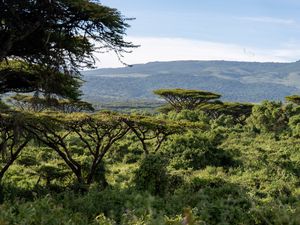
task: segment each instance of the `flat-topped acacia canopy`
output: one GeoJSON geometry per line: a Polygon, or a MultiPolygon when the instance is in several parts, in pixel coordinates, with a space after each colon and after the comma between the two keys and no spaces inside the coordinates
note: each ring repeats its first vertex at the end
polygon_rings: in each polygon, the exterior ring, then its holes
{"type": "Polygon", "coordinates": [[[187,109],[192,110],[199,106],[200,104],[213,100],[217,99],[221,97],[221,95],[214,93],[206,91],[200,90],[191,90],[176,88],[178,89],[159,89],[154,91],[154,94],[158,95],[165,99],[175,110],[179,111],[183,109],[187,109]]]}
{"type": "Polygon", "coordinates": [[[298,105],[300,105],[300,96],[298,95],[290,95],[292,96],[287,96],[285,97],[286,101],[294,103],[298,105]]]}
{"type": "Polygon", "coordinates": [[[9,103],[10,103],[19,109],[27,111],[39,112],[47,110],[48,111],[59,111],[68,113],[75,112],[90,112],[94,111],[92,104],[82,101],[77,101],[66,99],[49,98],[49,99],[42,97],[27,95],[15,94],[17,95],[12,96],[8,99],[9,103]]]}
{"type": "Polygon", "coordinates": [[[221,115],[231,115],[236,121],[241,122],[251,115],[253,104],[248,103],[232,102],[228,102],[214,101],[216,102],[211,102],[202,105],[197,108],[198,109],[205,112],[206,113],[210,116],[214,118],[216,118],[220,116],[221,115]]]}

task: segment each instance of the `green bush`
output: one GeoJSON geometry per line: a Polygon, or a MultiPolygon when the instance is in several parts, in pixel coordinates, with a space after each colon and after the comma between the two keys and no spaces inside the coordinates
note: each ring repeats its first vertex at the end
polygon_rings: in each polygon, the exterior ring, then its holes
{"type": "Polygon", "coordinates": [[[292,113],[292,108],[288,105],[289,106],[285,106],[280,102],[268,101],[264,101],[260,104],[254,106],[252,110],[252,115],[246,120],[247,122],[247,127],[256,132],[269,133],[267,132],[280,133],[286,129],[287,129],[287,125],[289,120],[289,117],[292,113]]]}
{"type": "Polygon", "coordinates": [[[168,142],[164,146],[162,150],[166,157],[170,159],[170,166],[176,169],[188,169],[186,168],[199,169],[204,168],[209,165],[220,166],[233,166],[234,164],[229,153],[219,148],[215,144],[215,135],[199,133],[189,132],[183,135],[176,135],[172,136],[168,142]]]}
{"type": "Polygon", "coordinates": [[[300,115],[296,115],[292,117],[291,117],[289,121],[289,128],[291,129],[292,133],[292,135],[298,138],[300,137],[300,115]]]}
{"type": "Polygon", "coordinates": [[[135,173],[134,181],[135,185],[138,190],[148,191],[152,194],[157,195],[164,195],[167,189],[168,185],[168,175],[166,167],[167,167],[167,162],[161,155],[157,155],[149,154],[151,155],[146,155],[142,160],[140,164],[139,168],[135,173]]]}

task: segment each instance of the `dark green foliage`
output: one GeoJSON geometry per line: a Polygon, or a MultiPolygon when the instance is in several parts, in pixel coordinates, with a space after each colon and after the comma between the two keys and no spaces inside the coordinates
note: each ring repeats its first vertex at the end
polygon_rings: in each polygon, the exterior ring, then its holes
{"type": "Polygon", "coordinates": [[[287,96],[285,97],[286,101],[299,105],[300,105],[300,96],[298,95],[290,95],[292,96],[287,96]]]}
{"type": "Polygon", "coordinates": [[[240,123],[244,122],[251,114],[253,105],[254,104],[247,103],[227,102],[216,101],[214,102],[208,103],[200,106],[199,109],[203,111],[208,114],[211,118],[217,118],[222,115],[225,115],[232,116],[233,120],[240,123]]]}
{"type": "Polygon", "coordinates": [[[0,204],[3,204],[4,200],[4,195],[2,183],[0,183],[0,204]]]}
{"type": "Polygon", "coordinates": [[[142,148],[140,146],[137,139],[134,134],[129,133],[128,135],[127,133],[126,139],[121,141],[117,143],[112,148],[112,149],[109,154],[109,159],[113,162],[122,162],[130,164],[131,163],[136,163],[141,157],[144,153],[142,148]]]}
{"type": "Polygon", "coordinates": [[[300,136],[300,115],[296,115],[292,117],[291,117],[289,121],[289,128],[291,129],[292,133],[294,136],[299,138],[300,136]]]}
{"type": "Polygon", "coordinates": [[[11,60],[7,61],[0,62],[0,78],[1,82],[0,89],[0,94],[8,92],[35,92],[37,95],[42,94],[46,98],[56,97],[65,98],[72,100],[78,100],[82,93],[79,89],[82,83],[81,79],[79,74],[71,74],[64,73],[54,68],[50,68],[46,66],[42,65],[33,65],[23,61],[19,60],[11,60]]]}
{"type": "Polygon", "coordinates": [[[40,165],[38,169],[37,168],[37,172],[40,177],[40,178],[45,179],[46,183],[46,185],[49,187],[51,185],[51,181],[55,179],[62,179],[66,177],[69,173],[69,172],[58,166],[52,163],[50,164],[43,163],[45,164],[40,165]]]}
{"type": "Polygon", "coordinates": [[[181,120],[185,120],[191,122],[204,122],[202,123],[207,124],[210,122],[210,118],[204,113],[202,111],[196,110],[182,110],[178,113],[174,111],[169,112],[167,116],[171,119],[175,121],[181,120]]]}
{"type": "Polygon", "coordinates": [[[92,69],[95,62],[93,53],[100,48],[107,51],[114,51],[120,59],[122,52],[129,52],[131,48],[136,47],[131,43],[124,40],[126,30],[129,26],[126,20],[117,9],[110,8],[103,5],[99,1],[79,0],[74,1],[64,0],[40,1],[23,0],[25,1],[11,0],[4,0],[0,2],[0,19],[1,23],[0,28],[0,85],[0,94],[6,93],[11,91],[18,92],[44,92],[47,98],[52,95],[57,95],[70,98],[74,100],[78,100],[81,93],[79,89],[81,82],[79,70],[87,67],[92,69]],[[17,63],[12,59],[18,59],[17,63]]]}
{"type": "Polygon", "coordinates": [[[157,111],[161,113],[166,114],[174,110],[174,109],[171,105],[167,104],[165,104],[163,105],[158,107],[157,110],[157,111]]]}
{"type": "MultiPolygon", "coordinates": [[[[132,225],[151,224],[156,225],[245,224],[285,224],[290,225],[299,223],[300,201],[299,181],[300,175],[300,118],[300,108],[295,105],[267,101],[255,106],[243,103],[223,103],[215,100],[221,96],[212,92],[182,89],[160,89],[155,92],[166,98],[175,110],[160,115],[140,114],[124,114],[108,112],[66,114],[59,112],[28,113],[15,111],[3,106],[0,115],[0,224],[90,224],[113,225],[117,224],[132,225]]],[[[91,66],[95,49],[92,41],[100,41],[106,49],[119,52],[135,46],[123,40],[127,26],[126,21],[117,10],[102,5],[96,1],[81,0],[25,1],[5,1],[0,2],[0,44],[0,60],[18,57],[21,61],[9,61],[9,65],[0,65],[0,93],[8,91],[35,91],[34,97],[22,96],[13,97],[19,103],[39,110],[47,105],[65,112],[78,111],[87,105],[83,102],[70,106],[79,96],[79,69],[81,65],[91,66]],[[13,83],[18,78],[20,83],[13,83]],[[67,102],[59,99],[68,98],[67,102]]],[[[201,80],[195,70],[190,77],[195,84],[201,80]]],[[[229,73],[223,83],[232,82],[235,78],[229,73]]],[[[210,75],[204,78],[209,84],[214,76],[210,75]]]]}
{"type": "MultiPolygon", "coordinates": [[[[27,151],[23,151],[21,155],[18,157],[17,162],[19,165],[31,167],[29,166],[35,166],[39,164],[38,160],[39,162],[41,159],[36,155],[37,151],[36,149],[28,147],[29,150],[27,151]]],[[[39,150],[42,151],[42,149],[39,150]]]]}
{"type": "Polygon", "coordinates": [[[231,157],[229,152],[226,152],[215,145],[214,140],[207,135],[199,133],[188,132],[187,134],[181,135],[176,135],[171,138],[166,144],[163,150],[164,154],[170,159],[170,165],[176,169],[185,169],[189,168],[196,169],[201,169],[207,166],[224,166],[222,167],[234,166],[234,163],[231,157]]]}
{"type": "Polygon", "coordinates": [[[105,188],[108,186],[108,183],[106,179],[106,170],[104,162],[103,162],[99,164],[96,169],[94,176],[94,180],[96,183],[100,185],[100,187],[105,188]]]}
{"type": "MultiPolygon", "coordinates": [[[[300,170],[299,109],[296,105],[271,102],[264,102],[253,107],[253,112],[247,120],[247,124],[237,123],[233,117],[225,113],[213,119],[201,110],[183,110],[178,113],[172,111],[167,114],[149,115],[112,113],[107,111],[92,114],[82,113],[65,114],[56,112],[38,113],[33,114],[8,111],[1,113],[1,140],[14,147],[14,136],[20,140],[26,140],[27,134],[34,135],[6,171],[2,181],[3,190],[0,197],[3,202],[0,206],[0,224],[93,224],[110,225],[114,224],[131,225],[146,224],[179,225],[187,221],[191,224],[210,224],[214,225],[233,224],[282,224],[293,225],[299,222],[300,201],[299,186],[300,170]],[[158,133],[172,131],[161,144],[157,151],[153,151],[158,133]],[[139,136],[145,134],[144,138],[150,150],[148,154],[144,153],[139,136]],[[139,133],[129,132],[132,127],[139,129],[139,133]],[[7,141],[3,137],[6,132],[11,135],[7,141]]],[[[2,157],[1,166],[6,162],[2,157]]]]}
{"type": "Polygon", "coordinates": [[[9,106],[2,101],[1,100],[0,98],[0,112],[9,110],[9,106]]]}
{"type": "Polygon", "coordinates": [[[270,132],[279,133],[287,129],[287,126],[289,118],[288,118],[291,113],[292,108],[288,106],[284,106],[281,102],[275,102],[265,101],[261,103],[263,104],[255,105],[253,108],[252,114],[247,120],[248,127],[254,131],[259,132],[263,132],[267,133],[270,132]]]}
{"type": "Polygon", "coordinates": [[[166,168],[167,164],[166,160],[160,155],[153,155],[151,154],[144,157],[141,162],[139,168],[135,173],[134,182],[136,186],[137,189],[140,190],[148,191],[152,194],[157,195],[163,195],[166,193],[168,185],[168,176],[166,168]]]}
{"type": "Polygon", "coordinates": [[[96,1],[78,0],[74,1],[64,0],[42,1],[36,2],[28,0],[23,1],[11,0],[5,0],[0,3],[1,13],[1,30],[0,41],[2,44],[0,50],[0,61],[7,57],[18,57],[36,62],[46,63],[52,65],[76,69],[80,64],[89,65],[93,63],[92,54],[95,48],[91,41],[100,42],[100,47],[121,52],[133,46],[130,42],[124,41],[123,37],[128,26],[125,19],[118,10],[107,7],[96,1]]]}
{"type": "Polygon", "coordinates": [[[206,178],[196,177],[192,179],[189,185],[185,187],[181,194],[183,198],[183,201],[187,201],[194,205],[197,211],[196,215],[200,218],[200,221],[204,221],[208,224],[238,224],[240,220],[245,224],[253,224],[253,219],[249,213],[254,203],[250,198],[238,185],[226,182],[222,178],[210,176],[206,178]],[[194,193],[190,197],[188,193],[194,193]],[[184,194],[186,197],[184,198],[184,194]]]}
{"type": "Polygon", "coordinates": [[[26,116],[22,113],[11,111],[13,112],[6,112],[0,113],[0,184],[2,181],[2,179],[9,168],[16,160],[18,158],[22,151],[30,141],[32,137],[30,133],[26,131],[25,127],[27,122],[26,116]]]}

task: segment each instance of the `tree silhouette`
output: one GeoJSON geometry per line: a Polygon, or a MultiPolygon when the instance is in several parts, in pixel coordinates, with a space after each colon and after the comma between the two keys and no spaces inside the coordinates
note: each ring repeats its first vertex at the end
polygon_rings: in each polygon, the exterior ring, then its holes
{"type": "Polygon", "coordinates": [[[221,95],[214,93],[205,91],[197,90],[175,89],[159,89],[154,91],[154,94],[158,95],[164,99],[177,111],[184,109],[192,110],[196,108],[200,105],[209,101],[217,99],[221,97],[221,95]]]}
{"type": "MultiPolygon", "coordinates": [[[[124,40],[124,36],[129,25],[126,20],[118,10],[102,5],[100,1],[84,0],[40,0],[36,1],[28,0],[2,0],[0,3],[0,63],[7,62],[11,59],[18,59],[27,63],[28,66],[34,66],[38,65],[44,69],[41,71],[34,69],[43,78],[48,87],[50,81],[58,86],[61,82],[52,77],[51,74],[61,73],[75,80],[79,77],[79,70],[84,67],[91,68],[95,61],[93,52],[97,51],[101,52],[110,51],[114,51],[120,58],[123,52],[130,52],[130,48],[137,47],[131,43],[124,40]],[[50,70],[50,74],[46,72],[50,70]]],[[[29,91],[37,89],[36,77],[36,73],[30,73],[26,70],[17,71],[13,69],[0,69],[0,93],[12,91],[29,91]]]]}

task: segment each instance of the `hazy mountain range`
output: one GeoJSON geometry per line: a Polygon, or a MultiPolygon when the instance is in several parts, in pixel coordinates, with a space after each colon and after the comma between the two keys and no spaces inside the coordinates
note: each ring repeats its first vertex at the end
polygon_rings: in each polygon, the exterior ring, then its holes
{"type": "Polygon", "coordinates": [[[141,100],[152,101],[158,98],[151,92],[155,89],[162,88],[182,88],[207,90],[221,94],[223,100],[247,102],[259,102],[265,99],[274,100],[284,100],[285,96],[293,94],[300,94],[300,61],[292,63],[268,63],[246,62],[222,61],[174,61],[170,62],[154,62],[143,64],[138,64],[131,67],[93,70],[83,72],[85,83],[82,88],[84,95],[84,99],[93,103],[116,101],[141,100]]]}

